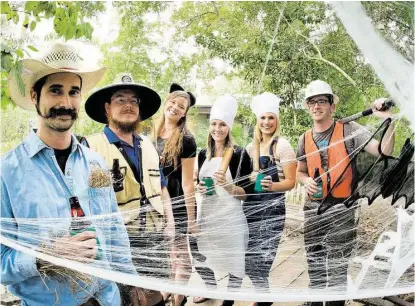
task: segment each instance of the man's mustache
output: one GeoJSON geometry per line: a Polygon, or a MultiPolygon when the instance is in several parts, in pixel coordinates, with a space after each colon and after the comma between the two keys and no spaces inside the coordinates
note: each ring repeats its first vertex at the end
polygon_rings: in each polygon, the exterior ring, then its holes
{"type": "Polygon", "coordinates": [[[67,115],[71,117],[72,120],[75,120],[79,117],[75,108],[69,108],[61,107],[59,108],[51,108],[47,114],[42,116],[43,118],[47,119],[51,118],[55,118],[59,116],[67,115]]]}

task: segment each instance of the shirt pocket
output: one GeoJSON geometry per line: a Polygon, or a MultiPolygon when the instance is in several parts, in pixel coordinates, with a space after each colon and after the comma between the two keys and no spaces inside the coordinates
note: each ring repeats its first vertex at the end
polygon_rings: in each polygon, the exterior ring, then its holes
{"type": "Polygon", "coordinates": [[[100,215],[109,214],[112,212],[111,209],[112,205],[111,198],[111,187],[91,188],[91,186],[88,190],[89,205],[90,209],[91,215],[100,215]]]}

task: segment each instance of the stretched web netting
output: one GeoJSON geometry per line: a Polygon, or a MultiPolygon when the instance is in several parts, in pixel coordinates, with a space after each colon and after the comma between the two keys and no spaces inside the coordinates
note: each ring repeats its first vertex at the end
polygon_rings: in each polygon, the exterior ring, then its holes
{"type": "MultiPolygon", "coordinates": [[[[152,206],[126,212],[111,213],[90,217],[59,219],[1,219],[1,242],[5,247],[1,252],[5,254],[13,249],[39,258],[51,264],[39,273],[46,286],[52,286],[51,278],[70,279],[74,291],[87,291],[95,276],[133,286],[182,294],[215,298],[257,301],[322,301],[394,295],[412,292],[414,285],[414,271],[413,150],[410,146],[412,138],[395,158],[387,157],[372,158],[363,152],[363,147],[354,148],[355,159],[359,173],[359,182],[355,193],[345,202],[332,207],[325,207],[309,202],[304,189],[300,186],[289,192],[262,197],[252,194],[243,202],[228,195],[223,186],[216,186],[214,195],[196,193],[197,217],[200,233],[193,235],[180,234],[177,229],[173,240],[161,228],[154,231],[142,230],[140,220],[124,222],[137,215],[151,217],[152,206]],[[62,237],[68,237],[77,230],[95,230],[99,242],[97,256],[91,260],[71,249],[74,241],[62,242],[62,237]],[[182,278],[176,281],[172,276],[180,262],[182,278]],[[60,241],[60,250],[50,247],[57,241],[60,241]],[[124,260],[132,258],[135,268],[124,260]]],[[[334,10],[355,42],[374,69],[401,111],[392,121],[397,129],[404,124],[404,116],[413,124],[413,65],[382,40],[374,30],[359,3],[332,3],[334,10]]],[[[371,124],[366,128],[379,139],[385,126],[380,122],[371,124]]],[[[252,185],[247,175],[228,180],[227,184],[252,185]]],[[[185,209],[186,197],[171,198],[173,207],[185,209]]],[[[279,164],[268,169],[270,175],[278,173],[279,164]]],[[[187,226],[176,221],[176,229],[187,226]]],[[[93,206],[94,199],[90,198],[86,205],[93,206]]],[[[297,163],[295,159],[285,163],[297,163]]]]}

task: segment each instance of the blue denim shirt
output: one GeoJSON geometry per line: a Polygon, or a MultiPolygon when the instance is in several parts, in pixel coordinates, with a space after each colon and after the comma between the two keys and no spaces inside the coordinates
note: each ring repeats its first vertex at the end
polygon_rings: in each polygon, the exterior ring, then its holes
{"type": "MultiPolygon", "coordinates": [[[[135,166],[137,171],[139,170],[139,161],[140,155],[139,157],[138,149],[139,143],[141,139],[139,135],[135,134],[133,134],[133,141],[134,147],[120,139],[108,126],[105,126],[104,131],[104,132],[110,144],[117,142],[119,142],[126,153],[135,166]]],[[[167,186],[167,181],[161,168],[160,169],[160,174],[161,186],[162,188],[167,186]]]]}
{"type": "MultiPolygon", "coordinates": [[[[32,131],[24,142],[6,154],[1,161],[1,235],[34,249],[41,243],[49,242],[52,230],[55,237],[68,232],[71,220],[69,200],[70,196],[77,196],[86,216],[109,214],[118,212],[118,207],[112,186],[97,188],[89,187],[89,177],[92,167],[106,168],[103,158],[78,142],[72,135],[72,146],[64,174],[59,167],[52,148],[49,147],[32,131]],[[31,223],[27,222],[27,218],[32,218],[31,223]]],[[[57,305],[80,305],[93,296],[103,305],[113,306],[120,305],[120,297],[117,285],[113,282],[97,278],[92,278],[92,284],[88,286],[78,281],[80,287],[75,292],[73,283],[58,281],[50,277],[42,280],[36,266],[36,258],[23,252],[18,251],[1,244],[1,284],[7,285],[10,292],[22,299],[22,305],[40,306],[53,305],[58,301],[57,305]]],[[[136,273],[132,264],[129,249],[129,240],[121,217],[109,215],[92,220],[102,251],[101,259],[90,264],[98,267],[130,273],[136,273]]]]}

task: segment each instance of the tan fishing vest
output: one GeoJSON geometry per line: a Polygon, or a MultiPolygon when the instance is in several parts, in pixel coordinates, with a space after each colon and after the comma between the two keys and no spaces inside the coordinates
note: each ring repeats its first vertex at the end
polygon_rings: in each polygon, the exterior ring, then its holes
{"type": "MultiPolygon", "coordinates": [[[[109,168],[112,168],[114,159],[118,159],[120,167],[125,177],[123,183],[124,190],[115,193],[119,207],[122,212],[125,224],[133,222],[139,215],[141,192],[140,191],[140,185],[137,181],[132,170],[122,154],[119,150],[116,145],[110,143],[103,132],[98,134],[87,137],[87,141],[91,149],[99,153],[105,160],[109,168]],[[132,213],[123,213],[130,210],[132,213]]],[[[164,225],[164,211],[161,196],[161,187],[159,163],[159,155],[151,142],[147,137],[140,135],[142,139],[140,143],[142,153],[140,157],[143,176],[144,189],[147,197],[151,204],[153,210],[147,213],[146,218],[146,231],[160,231],[164,225]]]]}

